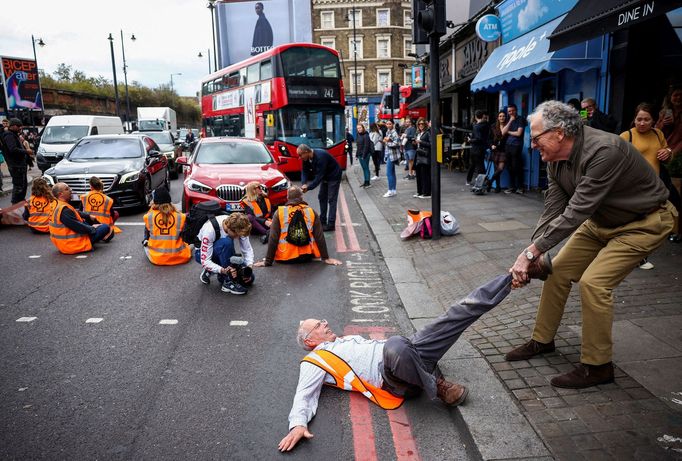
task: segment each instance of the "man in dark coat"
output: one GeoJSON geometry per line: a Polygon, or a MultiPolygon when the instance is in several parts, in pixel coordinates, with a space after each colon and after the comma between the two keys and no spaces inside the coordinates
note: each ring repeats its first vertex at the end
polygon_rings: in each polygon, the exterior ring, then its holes
{"type": "Polygon", "coordinates": [[[320,187],[318,195],[320,207],[320,220],[323,225],[323,231],[334,231],[337,207],[337,202],[342,172],[338,162],[325,149],[313,149],[303,143],[297,147],[297,152],[302,162],[301,183],[303,192],[320,187]]]}
{"type": "Polygon", "coordinates": [[[13,187],[11,202],[13,204],[18,203],[25,200],[28,186],[27,177],[27,162],[30,160],[31,150],[24,149],[19,137],[22,126],[22,121],[16,118],[12,118],[9,122],[8,130],[1,132],[0,148],[3,152],[12,179],[13,187]]]}
{"type": "Polygon", "coordinates": [[[251,55],[253,56],[268,50],[273,47],[273,32],[270,24],[263,12],[263,3],[257,1],[255,8],[256,13],[259,17],[255,25],[251,50],[251,55]]]}

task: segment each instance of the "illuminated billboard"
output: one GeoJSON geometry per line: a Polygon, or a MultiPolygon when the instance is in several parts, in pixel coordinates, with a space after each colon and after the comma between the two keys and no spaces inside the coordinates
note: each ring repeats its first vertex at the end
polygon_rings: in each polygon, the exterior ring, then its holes
{"type": "Polygon", "coordinates": [[[31,59],[8,57],[0,57],[2,65],[2,78],[5,98],[8,111],[24,110],[33,110],[42,111],[43,107],[42,102],[42,98],[36,61],[31,59]]]}

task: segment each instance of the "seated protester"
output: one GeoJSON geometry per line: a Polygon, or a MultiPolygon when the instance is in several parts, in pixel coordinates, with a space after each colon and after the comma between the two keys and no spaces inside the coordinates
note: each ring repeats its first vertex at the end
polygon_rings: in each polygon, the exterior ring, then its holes
{"type": "Polygon", "coordinates": [[[156,265],[175,265],[184,264],[190,261],[192,257],[191,248],[181,239],[181,233],[185,226],[186,220],[185,214],[178,212],[172,203],[170,194],[167,188],[163,187],[154,191],[151,209],[144,217],[145,228],[143,245],[145,246],[145,252],[150,262],[156,265]]]}
{"type": "Polygon", "coordinates": [[[31,194],[25,213],[24,217],[27,222],[30,229],[36,233],[49,233],[49,221],[57,202],[52,193],[52,189],[44,178],[37,178],[33,180],[31,194]]]}
{"type": "Polygon", "coordinates": [[[203,269],[200,276],[201,283],[210,284],[210,277],[213,273],[218,274],[218,281],[222,284],[221,291],[239,295],[247,294],[247,287],[254,283],[254,277],[252,269],[254,258],[254,253],[249,238],[251,227],[248,217],[242,213],[232,213],[211,218],[202,226],[198,234],[200,245],[195,251],[195,260],[201,264],[203,269]],[[241,252],[241,256],[237,250],[237,244],[241,252]]]}
{"type": "Polygon", "coordinates": [[[273,218],[270,230],[273,236],[269,241],[266,257],[254,265],[259,267],[272,265],[273,261],[286,262],[301,262],[308,261],[314,258],[321,258],[324,263],[332,265],[341,265],[340,261],[329,257],[324,236],[322,223],[318,215],[303,199],[303,190],[297,186],[292,186],[287,192],[287,202],[284,206],[280,206],[273,218]]]}
{"type": "Polygon", "coordinates": [[[115,233],[120,233],[121,229],[113,225],[119,216],[118,212],[112,210],[114,200],[103,193],[104,186],[101,180],[96,176],[92,176],[89,181],[91,190],[86,194],[81,197],[83,209],[88,214],[102,224],[106,224],[113,228],[115,233]]]}
{"type": "Polygon", "coordinates": [[[52,187],[52,195],[57,199],[57,203],[50,219],[49,228],[51,241],[62,254],[76,254],[92,250],[93,244],[101,240],[108,243],[114,236],[113,230],[106,224],[100,224],[86,213],[75,210],[69,203],[72,193],[71,189],[67,184],[59,182],[52,187]]]}
{"type": "Polygon", "coordinates": [[[268,234],[272,220],[273,212],[272,207],[266,192],[261,189],[260,183],[256,181],[252,181],[246,185],[245,196],[242,198],[241,203],[250,221],[252,228],[252,233],[261,235],[261,243],[266,244],[268,239],[268,234]]]}

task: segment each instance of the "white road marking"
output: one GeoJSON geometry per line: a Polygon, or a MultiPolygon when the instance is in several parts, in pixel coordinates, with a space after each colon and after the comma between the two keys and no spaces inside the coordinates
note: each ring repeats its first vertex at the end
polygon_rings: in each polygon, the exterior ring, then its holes
{"type": "Polygon", "coordinates": [[[18,388],[18,391],[21,392],[25,391],[29,388],[27,387],[21,387],[23,388],[18,388]]]}
{"type": "Polygon", "coordinates": [[[248,325],[248,321],[234,320],[232,321],[230,321],[230,326],[244,326],[248,325]]]}
{"type": "Polygon", "coordinates": [[[104,320],[102,319],[104,318],[88,318],[85,323],[98,323],[104,320]]]}
{"type": "Polygon", "coordinates": [[[128,255],[124,256],[122,256],[118,259],[124,260],[128,260],[132,258],[132,256],[128,255]]]}
{"type": "Polygon", "coordinates": [[[87,255],[79,255],[74,258],[78,259],[83,259],[87,258],[87,255]]]}
{"type": "Polygon", "coordinates": [[[29,259],[36,259],[41,257],[41,255],[31,255],[30,254],[29,259]]]}
{"type": "Polygon", "coordinates": [[[164,325],[174,325],[178,323],[178,320],[174,319],[162,319],[159,323],[159,324],[164,325]]]}
{"type": "Polygon", "coordinates": [[[37,317],[21,317],[17,319],[16,322],[31,322],[37,319],[37,317]]]}
{"type": "Polygon", "coordinates": [[[122,222],[118,221],[114,224],[117,226],[143,226],[146,224],[143,222],[122,222]]]}

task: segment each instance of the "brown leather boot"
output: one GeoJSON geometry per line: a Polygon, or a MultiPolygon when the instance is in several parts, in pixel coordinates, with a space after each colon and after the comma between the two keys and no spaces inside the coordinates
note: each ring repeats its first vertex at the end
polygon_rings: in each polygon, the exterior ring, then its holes
{"type": "Polygon", "coordinates": [[[457,406],[464,402],[468,394],[468,389],[464,386],[446,381],[443,377],[437,380],[437,397],[441,399],[445,403],[451,406],[457,406]]]}
{"type": "Polygon", "coordinates": [[[572,371],[563,375],[555,377],[550,381],[552,386],[563,388],[576,389],[580,389],[602,384],[612,383],[614,380],[614,372],[612,362],[601,365],[590,365],[581,363],[572,371]]]}
{"type": "Polygon", "coordinates": [[[508,352],[505,356],[505,361],[517,361],[530,359],[536,355],[555,351],[555,345],[553,339],[550,343],[544,344],[531,339],[530,341],[508,352]]]}
{"type": "Polygon", "coordinates": [[[553,271],[552,266],[551,257],[549,253],[545,253],[538,257],[535,261],[531,262],[528,268],[528,277],[531,279],[537,279],[545,281],[548,277],[553,271]]]}

